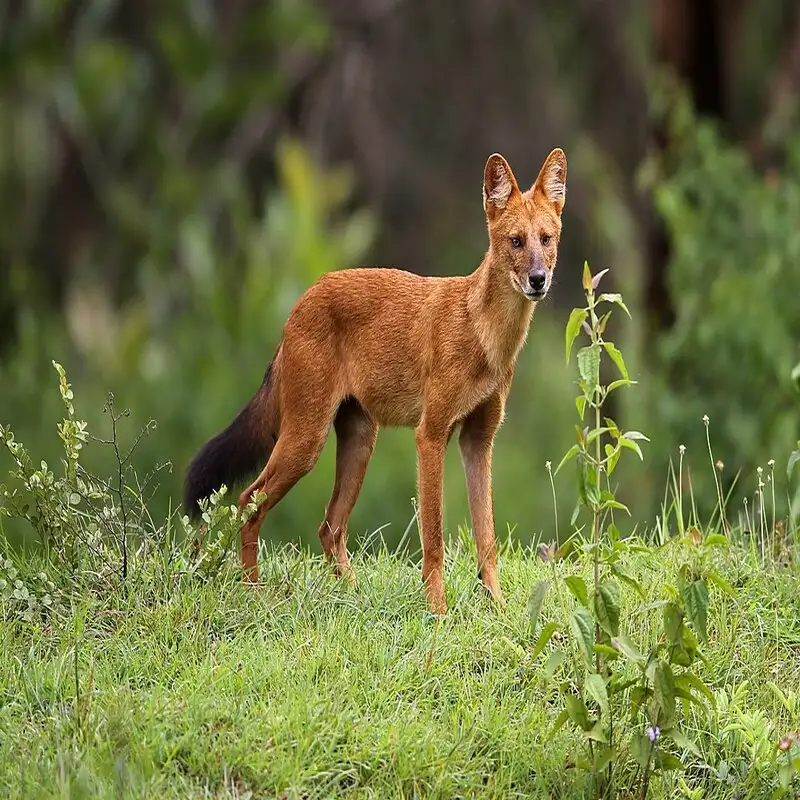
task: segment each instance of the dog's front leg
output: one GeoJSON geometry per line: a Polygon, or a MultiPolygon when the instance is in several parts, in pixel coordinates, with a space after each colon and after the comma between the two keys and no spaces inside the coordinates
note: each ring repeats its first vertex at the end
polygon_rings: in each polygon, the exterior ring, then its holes
{"type": "Polygon", "coordinates": [[[444,614],[447,609],[443,577],[443,563],[444,549],[442,525],[442,508],[444,457],[448,436],[447,430],[432,424],[424,416],[416,432],[416,442],[418,462],[418,476],[420,507],[421,540],[423,551],[422,573],[429,609],[436,614],[444,614]]]}

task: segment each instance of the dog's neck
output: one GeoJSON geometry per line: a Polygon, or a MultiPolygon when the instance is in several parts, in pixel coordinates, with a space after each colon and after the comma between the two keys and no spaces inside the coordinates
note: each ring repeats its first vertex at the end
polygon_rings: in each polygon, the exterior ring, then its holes
{"type": "Polygon", "coordinates": [[[478,340],[491,367],[500,373],[514,366],[519,352],[525,342],[536,303],[530,301],[512,286],[509,268],[498,261],[490,249],[479,266],[469,277],[467,296],[468,309],[478,340]]]}

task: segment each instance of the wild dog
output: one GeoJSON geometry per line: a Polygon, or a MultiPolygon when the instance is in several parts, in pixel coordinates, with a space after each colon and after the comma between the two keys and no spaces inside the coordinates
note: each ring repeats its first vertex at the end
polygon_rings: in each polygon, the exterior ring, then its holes
{"type": "Polygon", "coordinates": [[[262,491],[265,498],[241,528],[241,562],[247,580],[258,582],[257,556],[259,532],[265,516],[316,463],[332,425],[336,435],[335,483],[319,533],[324,552],[337,574],[353,578],[347,548],[347,526],[376,443],[379,427],[399,426],[415,428],[423,577],[429,610],[440,614],[446,611],[443,565],[442,496],[445,449],[457,426],[482,584],[499,604],[505,605],[498,577],[491,475],[494,437],[501,423],[519,352],[525,342],[535,308],[548,294],[556,264],[565,201],[567,160],[559,147],[550,152],[532,186],[523,193],[506,159],[495,152],[485,163],[482,195],[490,245],[479,266],[468,276],[428,277],[393,268],[350,268],[325,274],[298,299],[285,324],[282,337],[259,390],[227,428],[204,444],[189,466],[184,487],[184,507],[196,519],[199,501],[224,484],[230,487],[265,464],[259,475],[239,496],[240,512],[262,491]]]}

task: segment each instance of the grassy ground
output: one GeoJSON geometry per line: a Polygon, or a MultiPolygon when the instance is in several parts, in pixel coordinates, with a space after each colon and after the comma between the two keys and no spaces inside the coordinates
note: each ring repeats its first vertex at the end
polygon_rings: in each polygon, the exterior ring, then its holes
{"type": "MultiPolygon", "coordinates": [[[[548,681],[543,672],[547,651],[535,660],[526,603],[534,581],[581,570],[573,562],[545,563],[529,552],[506,551],[501,558],[501,578],[509,606],[501,612],[476,588],[474,556],[462,541],[448,552],[448,614],[440,623],[426,613],[418,566],[389,554],[353,558],[360,584],[353,589],[334,579],[322,561],[291,549],[262,552],[262,586],[245,588],[227,567],[209,581],[169,579],[143,568],[113,592],[80,591],[50,623],[21,621],[3,599],[0,653],[0,793],[4,797],[465,797],[593,797],[588,777],[568,764],[581,753],[573,733],[565,726],[553,737],[548,731],[563,705],[557,686],[566,664],[548,681]]],[[[800,577],[797,566],[760,568],[750,552],[721,550],[719,569],[738,591],[735,601],[712,587],[707,665],[698,667],[702,678],[717,692],[717,709],[706,719],[690,708],[683,727],[698,744],[701,757],[673,748],[686,766],[685,780],[707,798],[768,796],[774,775],[766,765],[780,735],[799,727],[800,647],[800,577]],[[778,700],[770,681],[790,695],[788,705],[778,700]]],[[[631,592],[622,594],[627,631],[643,648],[655,638],[646,604],[660,599],[685,554],[672,542],[657,551],[628,555],[628,567],[649,592],[645,603],[631,592]]],[[[576,602],[567,592],[552,590],[546,595],[541,620],[564,621],[576,602]]],[[[650,797],[681,797],[675,772],[652,781],[650,797]]]]}

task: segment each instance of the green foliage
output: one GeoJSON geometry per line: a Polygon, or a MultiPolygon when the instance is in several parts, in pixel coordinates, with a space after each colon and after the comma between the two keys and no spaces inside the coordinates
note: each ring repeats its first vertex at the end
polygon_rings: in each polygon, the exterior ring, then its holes
{"type": "Polygon", "coordinates": [[[712,473],[700,469],[705,449],[700,421],[706,414],[713,423],[716,455],[722,467],[723,494],[731,506],[737,506],[751,484],[742,480],[727,497],[737,474],[752,476],[757,466],[785,454],[786,443],[797,439],[800,423],[795,366],[800,356],[800,273],[797,269],[800,254],[800,137],[794,135],[781,143],[767,141],[782,164],[780,170],[759,171],[742,147],[725,141],[715,122],[696,116],[686,95],[661,91],[654,93],[657,115],[665,122],[668,134],[666,151],[644,167],[643,176],[669,234],[671,251],[666,273],[676,321],[654,345],[649,361],[654,375],[649,385],[650,425],[655,430],[653,456],[657,463],[665,463],[672,454],[668,448],[676,441],[684,444],[695,468],[691,478],[702,506],[713,498],[712,473]]]}
{"type": "Polygon", "coordinates": [[[261,142],[275,140],[272,107],[285,101],[316,57],[330,47],[330,31],[323,13],[312,1],[266,2],[227,9],[189,0],[161,3],[147,10],[103,0],[81,0],[67,15],[61,2],[26,3],[4,19],[9,43],[0,95],[6,113],[0,123],[0,173],[3,177],[5,223],[0,234],[0,249],[11,257],[0,265],[0,278],[15,305],[47,309],[61,300],[55,287],[85,289],[85,283],[125,300],[145,286],[175,277],[175,265],[187,257],[187,235],[207,236],[228,255],[224,265],[229,279],[238,273],[237,237],[267,174],[261,142]],[[56,257],[38,248],[49,205],[66,202],[74,205],[76,231],[54,231],[61,249],[56,257]]]}
{"type": "Polygon", "coordinates": [[[638,442],[650,440],[639,431],[622,431],[614,420],[604,414],[603,407],[609,395],[618,388],[633,386],[621,351],[603,336],[612,311],[600,312],[602,304],[612,303],[628,311],[620,295],[595,294],[604,272],[593,276],[586,264],[582,281],[588,304],[572,311],[566,330],[567,359],[582,329],[589,342],[577,351],[580,393],[575,404],[584,427],[576,426],[577,441],[558,466],[556,473],[571,459],[576,459],[579,505],[572,519],[577,519],[583,506],[589,511],[591,531],[581,552],[589,559],[593,578],[591,589],[580,575],[568,575],[562,582],[578,602],[568,619],[568,629],[579,654],[572,676],[561,684],[565,707],[554,728],[569,721],[579,730],[587,757],[576,756],[575,765],[591,773],[598,796],[614,796],[620,789],[638,786],[639,797],[646,797],[652,775],[685,768],[670,746],[699,755],[698,748],[681,727],[689,702],[703,709],[712,693],[694,670],[701,655],[698,640],[708,642],[709,593],[707,583],[711,574],[724,584],[707,560],[708,541],[697,547],[687,538],[683,543],[697,551],[678,570],[677,587],[662,585],[664,599],[656,606],[625,610],[620,580],[642,597],[645,593],[640,583],[625,569],[624,560],[641,548],[622,539],[612,517],[615,510],[629,511],[616,500],[611,477],[625,448],[644,459],[638,442]],[[660,605],[661,636],[644,651],[626,633],[634,614],[655,613],[660,605]],[[607,385],[600,380],[602,356],[607,355],[620,376],[607,385]]]}
{"type": "Polygon", "coordinates": [[[209,577],[219,569],[238,530],[236,505],[222,506],[223,489],[203,503],[202,528],[196,529],[186,517],[176,519],[176,514],[157,524],[147,507],[148,487],[153,475],[141,479],[132,468],[132,456],[141,439],[153,429],[148,424],[127,451],[121,448],[118,425],[129,413],[116,413],[111,396],[105,409],[111,426],[108,439],[91,436],[86,422],[76,418],[73,392],[62,365],[52,362],[59,377],[59,392],[67,416],[56,426],[62,443],[61,472],[56,474],[44,460],[37,466],[24,444],[17,440],[11,428],[0,424],[0,442],[15,464],[8,474],[8,483],[0,483],[0,532],[3,544],[0,561],[0,588],[6,592],[8,604],[4,612],[27,621],[64,614],[76,591],[112,591],[115,587],[142,580],[142,571],[157,569],[159,580],[172,581],[176,575],[209,577]],[[24,522],[36,532],[42,543],[44,570],[35,574],[27,564],[28,558],[9,548],[4,525],[10,521],[24,522]],[[86,469],[80,457],[90,440],[111,449],[117,464],[113,478],[101,478],[86,469]],[[175,535],[174,526],[179,522],[183,527],[182,543],[175,535]]]}
{"type": "MultiPolygon", "coordinates": [[[[76,399],[64,369],[55,362],[63,418],[56,426],[61,442],[61,470],[42,465],[4,424],[0,437],[12,465],[0,492],[0,674],[0,788],[4,796],[157,794],[177,797],[212,791],[221,796],[342,793],[448,796],[615,796],[626,788],[655,797],[789,797],[799,787],[800,745],[796,732],[800,701],[794,649],[800,641],[796,553],[787,569],[776,561],[766,571],[757,555],[714,532],[688,531],[657,548],[621,536],[610,518],[615,508],[604,495],[587,509],[593,521],[599,512],[599,548],[590,538],[568,562],[571,544],[539,547],[539,560],[518,546],[504,546],[501,561],[508,607],[500,613],[475,582],[473,553],[459,550],[446,561],[455,601],[446,620],[431,624],[415,566],[382,550],[354,555],[358,586],[334,578],[329,565],[298,548],[262,548],[260,586],[242,585],[236,551],[237,511],[220,492],[205,503],[199,527],[174,512],[161,519],[150,514],[147,485],[132,467],[132,452],[153,434],[148,426],[129,448],[121,446],[120,433],[129,417],[108,400],[104,438],[75,414],[76,399]],[[46,546],[24,556],[8,545],[4,524],[16,518],[37,529],[46,546]],[[89,472],[83,460],[91,444],[111,449],[115,466],[107,478],[89,472]]],[[[613,422],[605,417],[604,435],[589,425],[579,454],[592,469],[601,437],[612,439],[613,422]]],[[[586,405],[595,416],[605,385],[599,381],[586,405]]]]}

